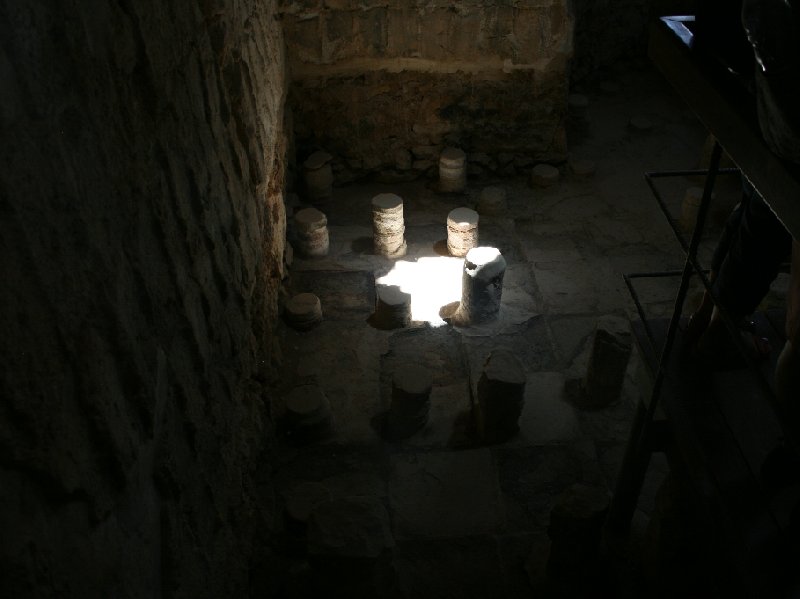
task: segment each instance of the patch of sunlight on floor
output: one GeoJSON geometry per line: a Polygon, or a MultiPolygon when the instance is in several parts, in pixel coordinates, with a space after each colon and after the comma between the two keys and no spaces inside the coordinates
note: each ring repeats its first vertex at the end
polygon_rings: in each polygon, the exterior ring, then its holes
{"type": "Polygon", "coordinates": [[[446,324],[439,316],[440,307],[461,299],[462,274],[464,259],[460,258],[438,256],[440,257],[421,257],[416,262],[398,261],[388,274],[376,280],[377,285],[394,285],[399,287],[402,291],[411,295],[411,318],[415,321],[424,321],[435,327],[446,324]]]}

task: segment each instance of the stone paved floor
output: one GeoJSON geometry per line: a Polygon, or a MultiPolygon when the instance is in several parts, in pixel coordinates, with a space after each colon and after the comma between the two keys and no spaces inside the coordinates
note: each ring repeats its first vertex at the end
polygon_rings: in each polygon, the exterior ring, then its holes
{"type": "MultiPolygon", "coordinates": [[[[582,90],[591,100],[585,123],[571,122],[568,130],[572,156],[597,163],[594,177],[576,179],[564,165],[558,186],[533,190],[523,178],[471,181],[464,196],[438,196],[423,182],[354,185],[335,189],[333,198],[315,206],[328,215],[331,245],[328,257],[310,260],[294,259],[288,282],[290,292],[313,292],[321,298],[325,322],[307,333],[283,329],[283,388],[277,389],[273,409],[280,416],[282,393],[298,383],[316,381],[330,398],[336,427],[330,439],[306,447],[281,438],[272,467],[273,492],[278,508],[285,494],[301,481],[323,482],[334,497],[367,495],[379,498],[388,510],[395,543],[393,597],[529,597],[547,549],[546,529],[554,499],[573,482],[585,482],[612,490],[639,392],[636,355],[632,358],[621,398],[608,408],[591,411],[578,410],[563,393],[565,380],[583,373],[589,336],[599,315],[636,316],[621,273],[680,269],[682,255],[641,174],[647,170],[696,168],[706,132],[653,71],[641,70],[618,76],[616,86],[582,90]],[[372,253],[370,199],[379,192],[397,192],[404,200],[408,252],[402,266],[448,262],[441,254],[447,212],[460,205],[474,207],[483,186],[497,184],[507,188],[509,211],[500,217],[481,216],[480,244],[497,246],[508,261],[500,319],[491,325],[458,329],[419,321],[402,330],[380,331],[367,324],[375,303],[375,281],[398,265],[372,253]],[[469,439],[470,381],[476,381],[488,352],[496,347],[512,348],[525,367],[527,381],[519,434],[506,443],[485,448],[469,439]],[[427,427],[407,440],[389,443],[378,432],[382,415],[388,410],[391,374],[404,361],[426,366],[433,376],[432,407],[427,427]],[[653,129],[637,132],[627,125],[633,116],[647,116],[653,129]]],[[[277,547],[276,558],[286,573],[285,580],[271,583],[278,596],[315,596],[307,587],[311,575],[303,555],[277,547]]],[[[643,282],[639,291],[650,314],[670,313],[677,280],[643,282]]],[[[655,459],[635,522],[641,531],[666,467],[655,459]]],[[[716,225],[737,198],[736,183],[721,182],[715,206],[716,225]]],[[[682,178],[663,182],[666,198],[677,211],[686,188],[697,183],[682,178]]],[[[712,234],[701,255],[707,256],[713,246],[712,234]]],[[[432,280],[447,281],[442,272],[432,280]]]]}

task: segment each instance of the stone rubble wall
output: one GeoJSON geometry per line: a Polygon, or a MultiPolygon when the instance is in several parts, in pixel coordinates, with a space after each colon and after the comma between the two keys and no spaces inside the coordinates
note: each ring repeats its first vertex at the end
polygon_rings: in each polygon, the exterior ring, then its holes
{"type": "Polygon", "coordinates": [[[440,0],[281,0],[280,11],[290,58],[290,99],[299,161],[316,148],[323,148],[336,156],[333,165],[337,183],[350,181],[369,173],[380,173],[385,180],[405,180],[424,174],[434,175],[440,151],[451,144],[467,151],[470,174],[526,172],[534,162],[563,160],[567,152],[563,124],[566,101],[569,59],[572,51],[572,18],[567,0],[465,0],[447,3],[440,0]]]}
{"type": "Polygon", "coordinates": [[[271,344],[285,240],[283,107],[286,87],[284,45],[273,1],[217,0],[179,3],[150,0],[25,2],[0,0],[0,387],[0,597],[246,597],[254,531],[259,526],[251,473],[271,433],[262,385],[274,367],[271,344]]]}

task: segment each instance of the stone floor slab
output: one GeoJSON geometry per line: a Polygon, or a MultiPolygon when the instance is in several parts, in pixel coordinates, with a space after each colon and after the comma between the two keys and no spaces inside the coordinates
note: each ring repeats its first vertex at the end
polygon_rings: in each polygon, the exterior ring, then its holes
{"type": "Polygon", "coordinates": [[[560,372],[538,372],[528,374],[526,382],[524,407],[519,421],[520,430],[517,436],[509,442],[509,446],[527,446],[569,442],[582,435],[575,409],[566,399],[564,392],[565,376],[560,372]]]}
{"type": "Polygon", "coordinates": [[[502,517],[496,469],[491,451],[487,449],[404,454],[392,455],[392,470],[389,482],[390,506],[394,521],[395,534],[398,539],[425,538],[442,538],[489,534],[501,527],[502,517]]]}
{"type": "Polygon", "coordinates": [[[429,597],[439,599],[489,599],[506,596],[507,585],[495,540],[487,536],[438,541],[408,541],[398,544],[394,565],[404,597],[408,599],[415,597],[429,597]]]}
{"type": "Polygon", "coordinates": [[[614,271],[607,259],[603,257],[579,261],[536,263],[534,270],[535,277],[545,303],[546,310],[552,314],[579,313],[603,313],[618,309],[629,301],[622,276],[614,271]]]}

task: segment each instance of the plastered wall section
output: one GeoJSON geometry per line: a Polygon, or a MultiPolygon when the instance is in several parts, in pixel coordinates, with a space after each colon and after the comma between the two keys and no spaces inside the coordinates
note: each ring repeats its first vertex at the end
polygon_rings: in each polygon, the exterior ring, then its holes
{"type": "Polygon", "coordinates": [[[271,342],[284,244],[283,190],[285,54],[274,1],[218,0],[178,3],[153,0],[23,2],[0,0],[0,435],[0,597],[245,597],[255,530],[266,516],[254,502],[251,472],[270,436],[268,407],[262,386],[275,368],[271,342]]]}
{"type": "Polygon", "coordinates": [[[572,19],[567,0],[468,0],[452,2],[409,0],[281,0],[280,13],[290,54],[291,100],[299,159],[316,147],[323,147],[337,157],[333,167],[342,181],[365,172],[424,173],[432,168],[442,148],[455,144],[466,150],[474,170],[513,173],[517,168],[526,169],[535,162],[563,160],[566,150],[563,128],[569,61],[572,51],[572,19]]]}

